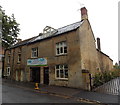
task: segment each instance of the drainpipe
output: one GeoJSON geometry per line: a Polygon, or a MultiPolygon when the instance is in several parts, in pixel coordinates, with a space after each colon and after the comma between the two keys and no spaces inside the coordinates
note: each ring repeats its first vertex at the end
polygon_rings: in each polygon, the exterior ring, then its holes
{"type": "Polygon", "coordinates": [[[92,80],[91,82],[92,77],[90,73],[89,74],[90,85],[90,91],[92,91],[92,80]]]}
{"type": "Polygon", "coordinates": [[[2,78],[4,78],[4,70],[5,58],[6,48],[4,51],[4,56],[2,58],[2,78]]]}
{"type": "Polygon", "coordinates": [[[101,49],[100,38],[97,38],[97,46],[99,51],[101,51],[101,49]]]}
{"type": "MultiPolygon", "coordinates": [[[[11,72],[12,70],[12,75],[13,77],[13,74],[14,70],[13,72],[14,66],[14,61],[15,49],[13,49],[13,54],[12,65],[11,72]]],[[[12,78],[12,79],[13,79],[14,78],[12,78]]]]}

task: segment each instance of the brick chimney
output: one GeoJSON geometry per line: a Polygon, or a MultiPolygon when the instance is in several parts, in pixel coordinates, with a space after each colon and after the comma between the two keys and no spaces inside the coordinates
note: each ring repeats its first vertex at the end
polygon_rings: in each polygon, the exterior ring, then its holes
{"type": "Polygon", "coordinates": [[[88,18],[87,9],[84,7],[82,7],[81,10],[81,20],[89,19],[88,18]]]}
{"type": "Polygon", "coordinates": [[[97,46],[98,50],[102,51],[101,50],[100,39],[101,38],[97,38],[97,46]]]}

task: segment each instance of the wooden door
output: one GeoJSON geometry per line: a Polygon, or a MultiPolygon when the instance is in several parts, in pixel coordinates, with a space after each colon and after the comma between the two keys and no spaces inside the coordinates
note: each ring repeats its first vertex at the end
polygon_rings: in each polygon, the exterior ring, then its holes
{"type": "Polygon", "coordinates": [[[48,85],[49,83],[49,67],[44,67],[44,84],[48,85]]]}

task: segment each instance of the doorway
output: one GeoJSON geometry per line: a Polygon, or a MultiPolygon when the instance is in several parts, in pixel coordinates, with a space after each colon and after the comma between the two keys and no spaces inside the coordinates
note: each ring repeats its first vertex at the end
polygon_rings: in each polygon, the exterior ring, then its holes
{"type": "Polygon", "coordinates": [[[49,67],[44,67],[44,84],[49,85],[49,67]]]}
{"type": "Polygon", "coordinates": [[[30,67],[31,71],[31,82],[33,82],[40,83],[40,67],[30,67]]]}

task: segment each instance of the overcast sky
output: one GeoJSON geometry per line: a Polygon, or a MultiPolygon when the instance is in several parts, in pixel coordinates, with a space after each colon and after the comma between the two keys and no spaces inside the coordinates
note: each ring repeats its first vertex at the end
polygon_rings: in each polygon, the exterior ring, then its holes
{"type": "Polygon", "coordinates": [[[85,6],[87,8],[88,12],[88,16],[95,38],[99,37],[101,40],[101,48],[103,52],[110,56],[111,60],[112,58],[114,62],[118,62],[118,1],[120,0],[1,0],[0,3],[0,4],[6,12],[6,14],[10,16],[12,13],[14,14],[17,21],[20,25],[20,29],[21,29],[20,33],[19,38],[23,39],[23,40],[37,35],[42,32],[44,27],[46,26],[50,26],[56,29],[60,27],[62,27],[81,20],[81,16],[80,11],[81,6],[85,6]],[[85,5],[80,5],[83,4],[85,5]]]}

